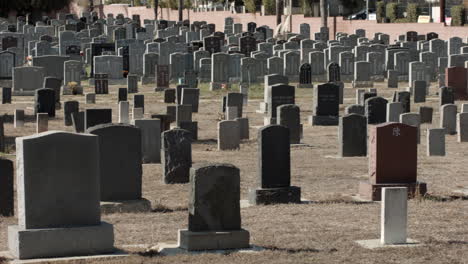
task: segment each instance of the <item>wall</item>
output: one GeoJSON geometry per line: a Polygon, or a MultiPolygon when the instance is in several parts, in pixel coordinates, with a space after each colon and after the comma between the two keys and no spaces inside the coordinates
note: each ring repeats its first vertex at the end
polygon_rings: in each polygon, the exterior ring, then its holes
{"type": "MultiPolygon", "coordinates": [[[[447,39],[451,37],[456,36],[464,38],[468,37],[468,27],[457,27],[445,26],[440,23],[430,23],[426,24],[410,23],[386,24],[381,24],[374,21],[352,20],[344,20],[340,17],[336,17],[336,32],[354,33],[355,30],[361,28],[365,29],[368,37],[372,37],[376,32],[382,32],[390,35],[391,39],[397,39],[399,34],[403,34],[408,31],[415,31],[422,35],[431,32],[438,32],[440,39],[447,39]]],[[[224,24],[224,19],[229,16],[233,18],[235,23],[242,23],[246,30],[246,24],[252,21],[256,22],[258,26],[267,25],[274,29],[276,21],[275,16],[261,16],[258,14],[233,14],[228,11],[202,12],[184,11],[184,19],[189,19],[192,21],[205,21],[216,24],[217,30],[223,30],[224,24]]],[[[100,11],[101,15],[106,15],[113,12],[114,16],[121,13],[129,17],[135,14],[139,14],[141,19],[154,19],[154,14],[153,9],[144,7],[129,7],[125,5],[109,5],[100,7],[100,11]]],[[[302,15],[293,15],[292,21],[293,27],[293,32],[299,32],[299,24],[304,23],[310,24],[311,28],[311,32],[318,32],[320,27],[320,17],[305,17],[302,15]]],[[[177,10],[164,9],[159,11],[159,19],[178,20],[178,15],[177,10]]],[[[334,33],[333,18],[328,18],[328,25],[330,29],[330,33],[334,33]]]]}

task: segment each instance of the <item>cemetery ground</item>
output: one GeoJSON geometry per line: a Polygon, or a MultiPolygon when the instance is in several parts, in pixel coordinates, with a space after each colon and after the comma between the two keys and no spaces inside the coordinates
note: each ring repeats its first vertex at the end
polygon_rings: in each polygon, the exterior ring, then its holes
{"type": "MultiPolygon", "coordinates": [[[[426,157],[426,127],[438,127],[439,113],[435,110],[432,124],[421,124],[421,143],[418,147],[418,179],[428,184],[428,195],[410,200],[408,204],[408,237],[418,240],[422,245],[417,247],[391,248],[372,250],[362,248],[354,241],[380,238],[380,203],[367,203],[355,201],[350,197],[358,192],[359,182],[368,179],[368,161],[367,157],[338,158],[338,126],[309,126],[307,119],[312,113],[312,89],[296,89],[296,103],[301,109],[301,120],[304,126],[303,145],[291,146],[291,184],[302,188],[302,198],[311,203],[265,206],[254,206],[241,209],[242,227],[251,233],[251,244],[266,249],[258,252],[241,253],[162,256],[145,250],[159,243],[177,242],[177,229],[186,228],[189,184],[168,185],[163,183],[161,164],[143,164],[143,196],[152,202],[153,212],[102,215],[102,220],[115,225],[115,247],[135,252],[130,258],[116,261],[104,260],[93,262],[69,261],[65,263],[292,263],[468,263],[468,198],[453,191],[468,186],[467,164],[468,144],[456,143],[456,135],[447,135],[446,140],[447,155],[443,157],[426,157]]],[[[243,141],[239,151],[217,151],[217,122],[221,120],[221,97],[226,91],[211,92],[202,83],[199,113],[194,113],[193,120],[198,122],[200,140],[192,144],[193,163],[216,162],[232,163],[241,170],[241,199],[246,200],[248,189],[254,186],[257,175],[257,128],[263,125],[263,115],[256,113],[264,91],[259,87],[251,87],[249,103],[245,111],[250,123],[250,140],[243,141]]],[[[13,113],[15,109],[26,109],[27,118],[24,128],[14,129],[11,121],[5,124],[6,143],[11,147],[15,137],[35,134],[36,125],[32,107],[34,98],[30,96],[14,96],[12,104],[0,105],[0,114],[13,113]]],[[[109,86],[110,95],[96,95],[96,105],[86,105],[84,96],[62,96],[61,101],[78,100],[82,108],[113,108],[113,121],[118,120],[117,86],[109,86]]],[[[145,117],[159,113],[165,113],[167,104],[163,103],[162,93],[153,92],[153,86],[139,86],[140,94],[145,94],[145,117]]],[[[17,223],[16,217],[0,218],[0,251],[7,251],[7,226],[17,223]]],[[[411,103],[412,112],[418,112],[419,106],[424,105],[439,109],[435,82],[426,103],[420,104],[411,103]]],[[[63,106],[55,119],[49,120],[49,130],[72,131],[72,127],[63,126],[63,106]]],[[[344,107],[355,102],[355,90],[346,83],[344,104],[340,106],[340,113],[344,112],[344,107]]],[[[379,95],[389,100],[396,89],[387,89],[385,83],[376,83],[379,95]]],[[[15,160],[15,150],[9,146],[6,157],[15,160]]],[[[85,86],[85,92],[93,92],[91,87],[85,86]]],[[[400,83],[400,88],[407,87],[407,83],[400,83]]],[[[129,102],[134,97],[129,93],[129,102]]],[[[456,101],[459,107],[464,102],[456,101]]]]}

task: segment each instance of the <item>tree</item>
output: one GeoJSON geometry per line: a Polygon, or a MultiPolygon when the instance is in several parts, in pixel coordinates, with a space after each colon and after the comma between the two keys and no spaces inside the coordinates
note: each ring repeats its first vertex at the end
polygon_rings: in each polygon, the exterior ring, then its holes
{"type": "Polygon", "coordinates": [[[328,1],[326,0],[320,0],[320,5],[321,23],[321,27],[327,27],[328,23],[327,24],[328,17],[328,1]]]}
{"type": "Polygon", "coordinates": [[[150,1],[151,7],[152,7],[154,12],[155,20],[157,20],[158,16],[158,11],[159,1],[157,0],[152,0],[150,1]]]}
{"type": "Polygon", "coordinates": [[[26,14],[31,13],[37,20],[41,19],[42,12],[48,12],[62,9],[70,4],[73,0],[22,0],[6,1],[2,0],[0,3],[0,15],[7,16],[8,12],[14,10],[21,14],[26,14]]]}

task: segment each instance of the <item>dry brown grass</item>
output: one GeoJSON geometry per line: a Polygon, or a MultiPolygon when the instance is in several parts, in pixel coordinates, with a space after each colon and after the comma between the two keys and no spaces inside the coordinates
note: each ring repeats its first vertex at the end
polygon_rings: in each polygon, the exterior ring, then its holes
{"type": "MultiPolygon", "coordinates": [[[[267,250],[255,253],[207,254],[192,256],[161,257],[153,252],[145,252],[144,247],[130,259],[118,262],[107,260],[94,262],[97,263],[305,263],[468,263],[468,202],[466,197],[454,195],[453,191],[461,187],[468,187],[468,177],[465,166],[468,144],[456,143],[456,136],[447,136],[447,157],[426,157],[426,127],[437,127],[439,119],[437,101],[434,88],[426,104],[434,107],[436,111],[432,125],[423,124],[419,149],[418,178],[427,183],[430,195],[409,202],[408,236],[425,244],[419,247],[391,249],[369,250],[359,247],[354,240],[375,239],[380,236],[380,205],[376,203],[355,203],[349,197],[357,192],[359,182],[367,177],[367,158],[336,158],[338,151],[337,127],[311,127],[307,125],[307,116],[311,114],[312,102],[312,89],[298,89],[296,98],[301,110],[301,118],[304,125],[304,141],[308,146],[291,148],[292,184],[302,188],[302,198],[314,201],[309,204],[293,205],[259,206],[242,209],[242,226],[251,232],[251,243],[267,250]]],[[[116,247],[140,244],[150,247],[160,242],[176,242],[178,229],[186,228],[188,219],[187,208],[188,185],[163,185],[160,164],[144,164],[143,195],[153,203],[154,211],[150,213],[104,215],[102,219],[115,225],[116,247]]],[[[248,189],[255,184],[257,172],[257,128],[250,128],[251,140],[243,142],[239,151],[217,151],[216,140],[216,124],[221,106],[220,91],[216,95],[203,92],[200,104],[200,113],[194,115],[194,120],[199,121],[199,136],[201,140],[193,145],[193,162],[229,162],[241,168],[241,198],[247,199],[248,189]]],[[[111,88],[112,94],[108,96],[97,96],[97,105],[85,105],[83,96],[63,96],[61,101],[78,100],[82,107],[111,107],[117,121],[116,86],[111,88]]],[[[142,87],[142,91],[145,95],[145,109],[147,113],[163,113],[166,106],[162,101],[161,94],[152,92],[151,87],[142,87]]],[[[27,109],[26,114],[32,114],[32,97],[14,97],[13,105],[0,105],[0,114],[12,113],[15,107],[27,109]]],[[[29,121],[23,129],[14,129],[11,123],[5,125],[8,142],[12,143],[15,137],[35,133],[35,124],[29,121]]],[[[246,112],[251,126],[262,126],[263,116],[254,112],[258,109],[259,99],[249,102],[246,112]]],[[[6,227],[16,223],[16,218],[0,218],[0,250],[7,250],[6,227]]],[[[63,127],[63,110],[59,110],[57,118],[49,122],[50,129],[71,131],[70,127],[63,127]]],[[[345,106],[354,103],[355,89],[345,88],[345,106]]],[[[379,94],[389,99],[393,90],[379,87],[379,94]]],[[[415,112],[421,104],[412,104],[412,108],[415,112]]]]}

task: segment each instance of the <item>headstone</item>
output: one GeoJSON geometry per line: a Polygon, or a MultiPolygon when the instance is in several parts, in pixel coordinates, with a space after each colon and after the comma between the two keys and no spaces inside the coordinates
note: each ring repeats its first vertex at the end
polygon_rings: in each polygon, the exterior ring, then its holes
{"type": "Polygon", "coordinates": [[[87,93],[86,95],[85,93],[85,98],[86,104],[95,104],[95,102],[96,94],[94,93],[87,93]]]}
{"type": "Polygon", "coordinates": [[[36,90],[35,95],[35,109],[34,114],[41,113],[46,113],[51,117],[55,117],[55,91],[52,89],[47,88],[44,88],[36,90]]]}
{"type": "Polygon", "coordinates": [[[190,169],[192,165],[192,160],[191,135],[189,131],[177,128],[163,132],[161,136],[161,161],[163,169],[163,176],[165,184],[178,183],[185,183],[189,182],[190,169]]]}
{"type": "Polygon", "coordinates": [[[1,170],[0,177],[0,216],[7,217],[14,215],[14,176],[13,178],[14,171],[13,162],[10,160],[4,158],[0,158],[0,172],[1,170]]]}
{"type": "Polygon", "coordinates": [[[140,130],[134,126],[126,124],[102,124],[87,129],[88,134],[97,135],[99,144],[98,158],[100,171],[100,201],[117,201],[138,200],[142,200],[142,165],[141,134],[140,130]]]}
{"type": "Polygon", "coordinates": [[[400,123],[409,125],[417,128],[417,142],[419,145],[420,141],[420,126],[421,122],[420,119],[420,115],[417,113],[404,113],[400,115],[400,119],[399,121],[400,123]]]}
{"type": "Polygon", "coordinates": [[[241,228],[240,201],[240,173],[238,168],[228,164],[209,164],[192,168],[190,175],[190,181],[191,185],[190,192],[188,230],[179,230],[179,240],[178,244],[180,248],[190,251],[195,250],[212,250],[245,248],[249,247],[249,232],[241,228]]]}
{"type": "Polygon", "coordinates": [[[453,135],[457,133],[456,126],[456,124],[457,106],[453,104],[446,104],[441,106],[440,111],[440,126],[441,128],[445,128],[446,134],[453,135]]]}
{"type": "Polygon", "coordinates": [[[326,126],[333,125],[338,125],[339,109],[339,86],[333,83],[325,83],[318,86],[314,88],[313,106],[314,114],[313,116],[309,117],[309,123],[313,125],[322,125],[326,126]]]}
{"type": "Polygon", "coordinates": [[[133,121],[135,126],[140,129],[141,133],[141,143],[142,157],[143,163],[161,163],[161,121],[157,119],[137,119],[133,121]]]}
{"type": "Polygon", "coordinates": [[[112,123],[112,109],[86,109],[85,112],[85,117],[84,121],[85,127],[86,130],[94,126],[100,125],[101,124],[105,124],[112,123]]]}
{"type": "Polygon", "coordinates": [[[291,185],[290,142],[289,129],[280,125],[270,125],[264,127],[259,130],[257,139],[259,147],[258,159],[259,165],[257,187],[249,190],[249,200],[250,204],[260,205],[282,203],[300,203],[301,199],[301,188],[291,185]]]}
{"type": "Polygon", "coordinates": [[[74,129],[76,133],[82,133],[84,132],[85,122],[84,124],[85,118],[85,112],[83,111],[79,112],[76,112],[72,113],[72,121],[74,129]]]}
{"type": "Polygon", "coordinates": [[[339,118],[339,155],[342,157],[365,156],[367,155],[367,121],[365,116],[357,114],[349,114],[339,118]]]}
{"type": "Polygon", "coordinates": [[[381,244],[386,245],[404,244],[407,243],[407,208],[408,188],[404,187],[385,187],[382,189],[381,220],[381,244]]]}
{"type": "Polygon", "coordinates": [[[285,104],[277,107],[277,124],[285,127],[289,129],[290,144],[299,144],[300,142],[301,133],[300,114],[300,109],[297,105],[289,104],[285,104]]]}
{"type": "Polygon", "coordinates": [[[227,121],[224,121],[218,122],[218,150],[234,150],[239,149],[240,145],[240,135],[239,126],[238,122],[226,120],[227,121]]]}
{"type": "Polygon", "coordinates": [[[127,101],[120,101],[119,104],[119,123],[128,124],[130,123],[129,110],[129,102],[127,101]]]}
{"type": "Polygon", "coordinates": [[[114,251],[113,225],[101,221],[99,202],[99,154],[98,137],[90,135],[80,135],[66,132],[52,131],[32,136],[16,138],[17,156],[17,164],[23,164],[17,168],[18,186],[18,225],[9,226],[8,237],[10,253],[17,259],[45,258],[49,257],[87,255],[110,253],[114,251]],[[43,155],[44,148],[54,155],[43,155]],[[36,179],[48,179],[39,181],[36,179]]]}
{"type": "Polygon", "coordinates": [[[427,131],[427,156],[445,156],[446,154],[445,137],[445,129],[443,128],[428,128],[427,131]]]}
{"type": "Polygon", "coordinates": [[[2,87],[2,104],[11,104],[12,93],[12,89],[9,87],[2,87]]]}
{"type": "Polygon", "coordinates": [[[388,186],[397,187],[408,187],[408,197],[413,197],[417,194],[423,196],[426,192],[426,184],[417,181],[417,128],[405,124],[397,123],[386,123],[370,127],[369,145],[369,181],[361,182],[359,188],[360,197],[375,201],[381,200],[381,189],[388,186]]]}
{"type": "Polygon", "coordinates": [[[200,91],[198,88],[183,88],[182,90],[181,103],[183,105],[191,105],[193,114],[198,112],[199,101],[199,97],[200,91]]]}
{"type": "Polygon", "coordinates": [[[368,124],[376,125],[375,124],[385,123],[386,121],[387,113],[386,115],[387,105],[388,101],[385,99],[381,97],[372,97],[365,100],[365,114],[367,117],[368,124]]]}
{"type": "Polygon", "coordinates": [[[458,142],[468,142],[468,113],[458,113],[456,123],[457,121],[457,138],[458,142]]]}
{"type": "Polygon", "coordinates": [[[72,126],[72,114],[78,112],[79,112],[79,102],[77,101],[66,101],[64,104],[64,125],[67,126],[72,126]]]}
{"type": "Polygon", "coordinates": [[[277,116],[276,117],[277,112],[276,110],[278,106],[285,104],[295,104],[295,87],[290,85],[282,84],[276,84],[271,86],[270,90],[270,94],[268,98],[268,119],[269,119],[267,123],[271,124],[275,124],[277,116]]]}

